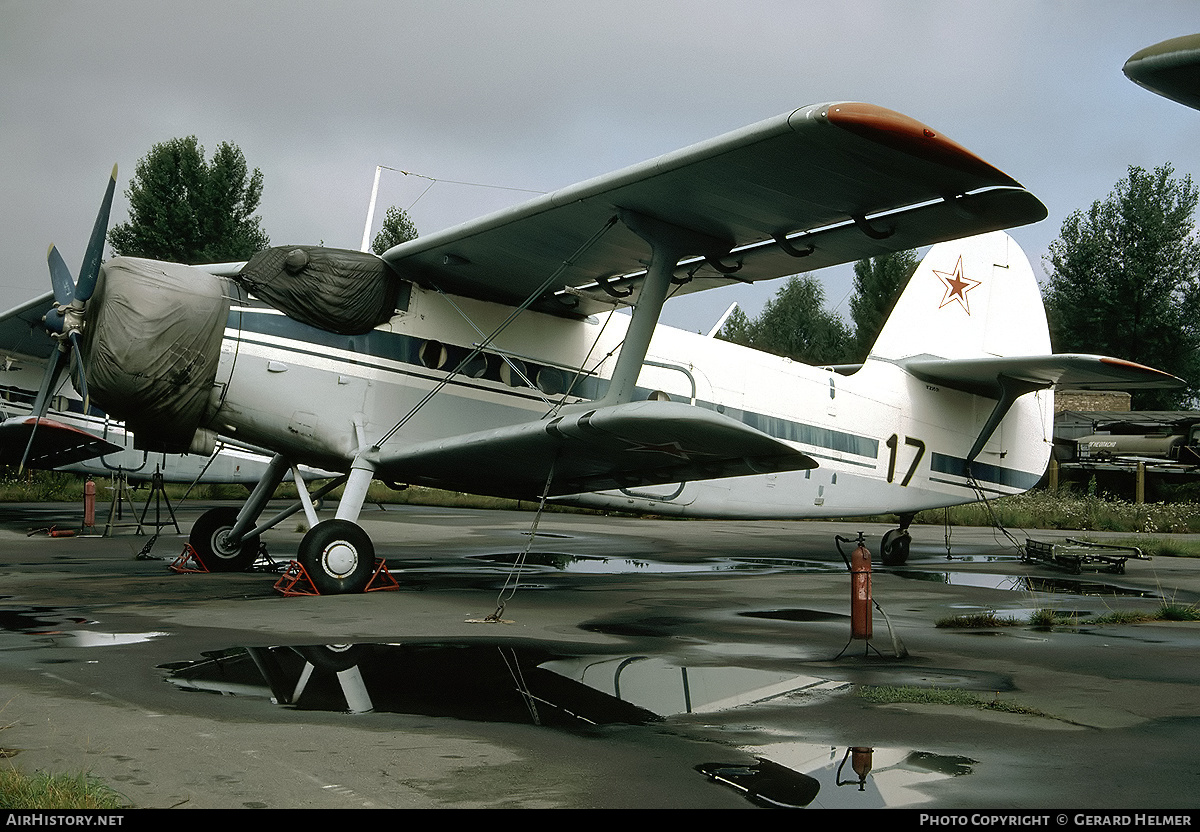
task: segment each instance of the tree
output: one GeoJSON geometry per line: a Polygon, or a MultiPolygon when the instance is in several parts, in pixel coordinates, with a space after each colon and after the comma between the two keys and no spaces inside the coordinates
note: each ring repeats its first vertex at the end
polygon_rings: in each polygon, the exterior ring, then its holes
{"type": "Polygon", "coordinates": [[[857,360],[865,359],[900,295],[920,262],[915,250],[906,250],[857,261],[854,266],[854,293],[850,300],[850,311],[855,330],[855,351],[857,360]]]}
{"type": "Polygon", "coordinates": [[[372,243],[372,249],[375,254],[381,255],[390,248],[403,242],[415,239],[419,236],[416,226],[404,209],[393,206],[388,208],[385,217],[381,230],[375,237],[372,243]]]}
{"type": "Polygon", "coordinates": [[[1104,201],[1095,201],[1087,212],[1076,211],[1065,219],[1060,235],[1048,248],[1049,280],[1044,290],[1052,340],[1057,351],[1107,354],[1159,368],[1190,381],[1187,390],[1133,391],[1134,407],[1141,409],[1177,409],[1196,397],[1200,367],[1200,321],[1196,305],[1200,298],[1200,246],[1192,219],[1200,195],[1189,176],[1175,179],[1173,166],[1166,164],[1149,173],[1134,165],[1104,201]]]}
{"type": "Polygon", "coordinates": [[[259,168],[250,173],[244,156],[235,145],[222,141],[210,162],[205,162],[205,153],[194,135],[155,144],[136,166],[135,175],[125,193],[129,201],[129,221],[111,228],[107,238],[115,254],[184,263],[212,263],[244,260],[270,244],[261,227],[261,219],[253,214],[260,204],[264,178],[259,168]]]}
{"type": "Polygon", "coordinates": [[[824,290],[816,279],[808,275],[790,277],[786,283],[765,306],[760,316],[751,322],[738,308],[728,319],[718,335],[722,339],[810,364],[836,364],[848,361],[852,340],[850,330],[837,314],[824,309],[824,290]]]}

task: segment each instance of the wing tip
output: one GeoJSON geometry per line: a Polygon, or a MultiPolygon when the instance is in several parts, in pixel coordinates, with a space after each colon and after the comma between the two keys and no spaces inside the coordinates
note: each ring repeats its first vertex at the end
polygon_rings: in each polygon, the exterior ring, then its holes
{"type": "Polygon", "coordinates": [[[819,114],[829,123],[861,137],[928,161],[950,167],[1003,184],[1020,186],[1020,183],[963,146],[907,115],[879,106],[861,102],[845,102],[829,105],[819,114]]]}

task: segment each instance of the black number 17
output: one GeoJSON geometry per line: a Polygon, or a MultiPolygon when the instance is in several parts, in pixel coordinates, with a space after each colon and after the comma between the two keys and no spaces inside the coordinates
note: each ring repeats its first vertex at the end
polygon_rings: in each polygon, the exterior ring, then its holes
{"type": "MultiPolygon", "coordinates": [[[[904,445],[915,447],[917,451],[900,485],[907,486],[913,477],[926,450],[926,445],[922,440],[912,437],[905,437],[904,445]]],[[[886,442],[889,452],[887,482],[892,483],[895,477],[899,442],[898,434],[892,434],[886,442]]]]}

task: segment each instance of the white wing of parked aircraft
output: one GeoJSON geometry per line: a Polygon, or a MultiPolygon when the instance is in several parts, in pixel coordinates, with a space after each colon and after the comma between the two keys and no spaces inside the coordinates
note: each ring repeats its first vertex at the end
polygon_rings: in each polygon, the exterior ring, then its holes
{"type": "MultiPolygon", "coordinates": [[[[228,436],[275,452],[270,468],[241,510],[215,510],[197,520],[190,541],[210,569],[240,569],[256,556],[265,500],[289,470],[302,463],[343,472],[344,492],[335,518],[318,522],[313,508],[297,557],[321,592],[361,591],[374,570],[374,545],[356,522],[370,482],[423,483],[474,493],[560,498],[585,504],[690,516],[799,517],[897,513],[902,523],[884,555],[901,560],[907,551],[905,528],[915,511],[1025,490],[1045,471],[1052,443],[1052,387],[1060,383],[1122,388],[1179,381],[1156,370],[1097,356],[1052,356],[1038,287],[1025,257],[1002,229],[1043,219],[1046,208],[1015,180],[925,124],[870,104],[816,104],[375,255],[303,246],[271,248],[243,264],[204,268],[116,257],[100,268],[94,241],[76,283],[52,248],[50,264],[56,302],[45,318],[60,347],[40,389],[51,389],[66,368],[102,409],[125,421],[143,445],[177,451],[228,436]],[[739,281],[758,281],[934,243],[862,366],[822,369],[656,324],[667,297],[739,281]]],[[[107,206],[96,221],[102,246],[107,206]]]]}

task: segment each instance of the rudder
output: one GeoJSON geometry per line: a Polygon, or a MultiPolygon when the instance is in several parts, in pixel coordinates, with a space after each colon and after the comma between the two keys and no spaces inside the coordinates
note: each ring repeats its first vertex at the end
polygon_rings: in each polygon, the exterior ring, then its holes
{"type": "Polygon", "coordinates": [[[918,266],[873,346],[869,358],[895,361],[916,356],[947,358],[971,358],[991,356],[1039,355],[1051,352],[1047,321],[1040,291],[1027,257],[1013,239],[1002,231],[934,245],[918,266]]]}

